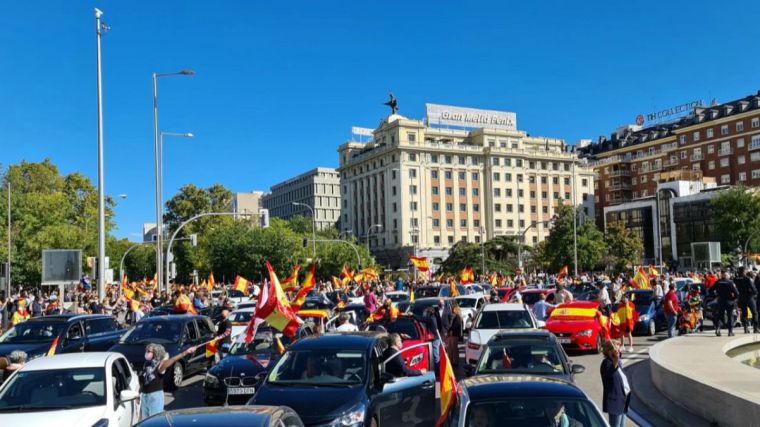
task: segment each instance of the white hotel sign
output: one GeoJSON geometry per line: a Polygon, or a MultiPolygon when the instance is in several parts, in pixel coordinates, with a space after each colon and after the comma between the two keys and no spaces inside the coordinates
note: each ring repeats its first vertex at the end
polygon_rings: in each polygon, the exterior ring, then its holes
{"type": "Polygon", "coordinates": [[[512,112],[507,112],[467,108],[434,104],[426,104],[426,115],[428,125],[438,125],[455,126],[473,128],[487,128],[516,130],[516,114],[512,112]]]}

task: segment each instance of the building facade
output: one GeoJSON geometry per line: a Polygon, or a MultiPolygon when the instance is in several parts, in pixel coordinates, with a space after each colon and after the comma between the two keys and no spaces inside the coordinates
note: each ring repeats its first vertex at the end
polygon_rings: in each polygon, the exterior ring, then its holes
{"type": "Polygon", "coordinates": [[[597,224],[602,227],[606,208],[654,196],[659,182],[666,181],[664,175],[681,174],[685,180],[698,180],[702,177],[712,178],[720,185],[737,185],[756,186],[760,184],[760,92],[734,101],[708,107],[695,107],[688,116],[671,122],[642,128],[638,126],[627,126],[619,129],[608,139],[601,137],[597,143],[581,148],[581,155],[589,159],[595,175],[594,186],[594,195],[597,208],[597,224]]]}
{"type": "Polygon", "coordinates": [[[264,191],[255,191],[248,193],[236,193],[234,194],[231,206],[231,212],[241,214],[259,214],[259,209],[263,208],[262,198],[264,195],[264,191]]]}
{"type": "Polygon", "coordinates": [[[268,209],[270,216],[287,219],[298,215],[308,217],[312,217],[311,207],[314,211],[314,218],[317,229],[322,230],[335,227],[340,218],[340,178],[335,169],[319,167],[270,187],[270,193],[263,195],[262,200],[264,208],[268,209]]]}
{"type": "Polygon", "coordinates": [[[380,264],[392,267],[406,266],[410,255],[426,256],[435,262],[445,259],[450,248],[458,241],[479,242],[501,235],[524,236],[525,243],[531,245],[542,241],[549,233],[549,222],[558,203],[581,205],[585,199],[587,214],[593,216],[593,173],[571,153],[562,139],[534,137],[516,129],[516,125],[495,112],[490,116],[478,115],[482,111],[451,107],[454,113],[444,111],[441,116],[468,119],[468,124],[482,127],[446,127],[432,125],[430,110],[426,121],[414,120],[395,114],[384,119],[372,133],[372,142],[349,141],[338,147],[341,190],[341,232],[354,235],[362,242],[366,242],[380,264]],[[482,124],[490,118],[499,125],[482,124]]]}

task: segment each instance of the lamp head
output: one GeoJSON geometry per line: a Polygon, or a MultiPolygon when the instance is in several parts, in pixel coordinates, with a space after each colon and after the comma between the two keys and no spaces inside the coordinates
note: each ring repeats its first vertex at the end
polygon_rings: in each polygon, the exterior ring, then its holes
{"type": "Polygon", "coordinates": [[[196,73],[192,70],[187,69],[179,72],[178,74],[183,75],[191,76],[195,74],[196,73]]]}

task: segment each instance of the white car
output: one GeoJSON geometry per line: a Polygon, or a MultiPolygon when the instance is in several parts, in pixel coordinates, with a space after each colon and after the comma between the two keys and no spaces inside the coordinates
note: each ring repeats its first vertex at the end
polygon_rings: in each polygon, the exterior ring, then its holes
{"type": "Polygon", "coordinates": [[[395,307],[397,306],[397,303],[404,301],[409,301],[409,293],[401,291],[395,291],[391,292],[386,292],[384,296],[392,301],[392,306],[395,307]]]}
{"type": "Polygon", "coordinates": [[[472,294],[454,298],[459,307],[460,307],[462,319],[463,320],[465,329],[469,329],[472,326],[472,322],[477,313],[486,303],[485,297],[481,294],[472,294]]]}
{"type": "Polygon", "coordinates": [[[0,425],[7,426],[26,425],[31,419],[36,425],[61,427],[76,426],[91,426],[128,427],[139,421],[139,385],[138,376],[122,354],[111,352],[65,354],[38,358],[30,361],[8,378],[0,389],[0,425]]]}
{"type": "Polygon", "coordinates": [[[237,335],[244,332],[255,312],[255,308],[253,307],[236,310],[230,313],[228,319],[232,325],[231,337],[234,339],[237,335]]]}
{"type": "Polygon", "coordinates": [[[481,311],[477,313],[472,325],[465,349],[465,361],[469,364],[476,364],[480,357],[483,348],[495,333],[501,330],[537,330],[540,326],[530,310],[524,305],[513,303],[497,303],[485,305],[481,311]]]}

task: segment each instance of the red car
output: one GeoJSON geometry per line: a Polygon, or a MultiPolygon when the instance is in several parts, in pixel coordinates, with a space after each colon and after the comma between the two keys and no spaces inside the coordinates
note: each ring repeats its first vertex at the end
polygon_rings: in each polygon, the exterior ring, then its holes
{"type": "Polygon", "coordinates": [[[598,302],[577,301],[560,305],[551,311],[546,321],[545,329],[553,333],[560,344],[567,349],[601,352],[603,343],[609,339],[610,320],[599,311],[599,306],[598,302]]]}
{"type": "MultiPolygon", "coordinates": [[[[546,295],[546,301],[551,304],[554,302],[554,297],[555,289],[527,289],[520,292],[522,297],[522,302],[532,308],[535,303],[539,300],[541,294],[546,295]]],[[[514,296],[511,297],[514,299],[514,296]]]]}
{"type": "Polygon", "coordinates": [[[500,288],[496,288],[499,298],[499,302],[505,303],[509,301],[509,299],[512,295],[514,292],[516,288],[506,287],[498,287],[500,288]]]}
{"type": "MultiPolygon", "coordinates": [[[[434,338],[433,334],[427,331],[426,326],[410,317],[399,316],[395,321],[387,322],[374,322],[367,324],[366,330],[373,331],[386,331],[389,333],[398,333],[402,339],[402,349],[410,347],[414,345],[426,342],[432,342],[434,338]]],[[[421,346],[415,350],[411,350],[402,354],[407,366],[411,369],[419,370],[423,369],[430,370],[429,363],[429,354],[427,346],[421,346]]]]}

